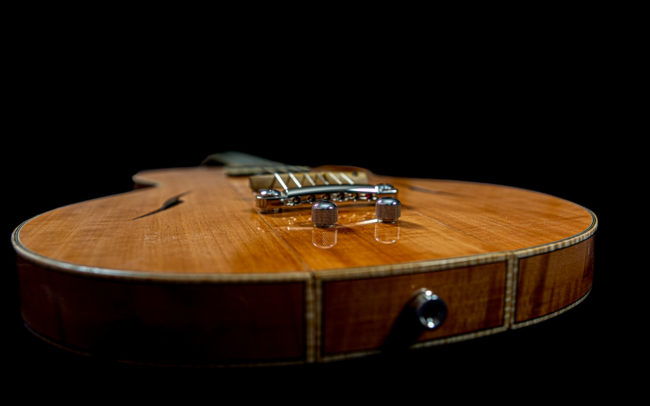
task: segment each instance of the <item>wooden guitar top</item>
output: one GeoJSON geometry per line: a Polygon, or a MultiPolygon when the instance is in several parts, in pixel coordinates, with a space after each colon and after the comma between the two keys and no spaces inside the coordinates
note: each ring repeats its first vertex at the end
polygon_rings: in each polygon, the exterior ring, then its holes
{"type": "Polygon", "coordinates": [[[82,353],[112,353],[116,359],[169,363],[250,364],[281,362],[316,362],[380,352],[405,304],[418,288],[429,287],[445,298],[449,311],[447,321],[438,329],[419,335],[415,347],[465,339],[519,327],[551,317],[582,301],[591,287],[596,216],[586,208],[550,195],[506,186],[455,181],[397,178],[367,174],[370,184],[389,183],[398,188],[402,207],[400,221],[391,224],[375,221],[373,205],[363,204],[341,207],[337,224],[331,228],[313,227],[309,209],[291,208],[278,213],[260,214],[246,177],[227,176],[223,168],[199,167],[146,171],[133,177],[137,185],[150,187],[54,209],[21,224],[12,238],[19,257],[23,316],[29,328],[48,341],[82,353]],[[143,343],[160,333],[176,344],[174,351],[150,349],[143,343]]]}

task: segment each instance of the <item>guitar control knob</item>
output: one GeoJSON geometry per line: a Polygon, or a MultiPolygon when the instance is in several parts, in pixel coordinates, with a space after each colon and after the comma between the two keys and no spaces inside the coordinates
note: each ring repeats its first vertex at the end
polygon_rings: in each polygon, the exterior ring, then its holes
{"type": "Polygon", "coordinates": [[[414,296],[410,303],[410,307],[413,311],[419,324],[426,330],[433,330],[442,325],[446,318],[447,314],[447,307],[445,302],[437,295],[430,290],[423,288],[414,296]]]}
{"type": "Polygon", "coordinates": [[[315,227],[331,227],[335,225],[338,219],[338,209],[335,203],[328,201],[317,201],[312,206],[312,221],[315,227]]]}
{"type": "Polygon", "coordinates": [[[375,210],[376,218],[384,222],[396,222],[401,214],[401,202],[395,198],[385,197],[377,200],[375,210]]]}

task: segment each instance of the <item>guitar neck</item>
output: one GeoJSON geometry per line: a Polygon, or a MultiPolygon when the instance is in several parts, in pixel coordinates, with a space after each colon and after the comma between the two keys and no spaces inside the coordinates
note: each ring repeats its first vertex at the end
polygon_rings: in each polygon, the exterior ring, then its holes
{"type": "Polygon", "coordinates": [[[303,172],[310,169],[304,166],[289,165],[248,154],[234,151],[219,153],[212,154],[205,158],[201,165],[207,166],[224,165],[226,170],[226,174],[230,176],[249,176],[264,173],[274,173],[303,172]]]}

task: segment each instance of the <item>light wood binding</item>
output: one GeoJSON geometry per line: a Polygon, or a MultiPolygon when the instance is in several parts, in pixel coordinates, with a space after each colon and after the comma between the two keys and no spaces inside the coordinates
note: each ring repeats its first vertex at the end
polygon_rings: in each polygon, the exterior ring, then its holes
{"type": "Polygon", "coordinates": [[[593,235],[597,227],[597,217],[586,208],[546,194],[504,186],[454,181],[396,178],[368,174],[369,183],[390,183],[397,187],[403,204],[401,220],[395,225],[373,222],[373,206],[355,205],[340,211],[337,227],[324,230],[311,227],[309,209],[291,209],[273,215],[257,213],[247,177],[227,177],[222,167],[201,167],[146,171],[133,177],[137,185],[153,187],[67,206],[40,215],[18,226],[12,240],[18,254],[23,316],[28,327],[46,340],[79,352],[138,362],[182,364],[251,364],[320,362],[380,352],[401,308],[415,290],[426,286],[438,291],[449,302],[450,318],[438,329],[421,335],[414,347],[440,344],[517,328],[549,318],[579,303],[590,292],[593,268],[593,235]],[[164,347],[151,346],[149,339],[163,336],[164,347]]]}

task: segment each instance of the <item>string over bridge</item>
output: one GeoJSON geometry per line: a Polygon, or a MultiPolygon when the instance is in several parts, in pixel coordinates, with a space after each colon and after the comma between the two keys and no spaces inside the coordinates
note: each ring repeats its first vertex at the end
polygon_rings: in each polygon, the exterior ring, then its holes
{"type": "Polygon", "coordinates": [[[268,167],[265,174],[251,176],[249,179],[250,188],[255,191],[263,189],[273,189],[280,188],[283,190],[291,188],[301,188],[305,186],[311,186],[335,184],[368,184],[367,174],[360,171],[281,171],[274,167],[268,167]]]}

